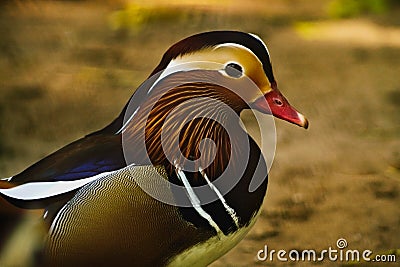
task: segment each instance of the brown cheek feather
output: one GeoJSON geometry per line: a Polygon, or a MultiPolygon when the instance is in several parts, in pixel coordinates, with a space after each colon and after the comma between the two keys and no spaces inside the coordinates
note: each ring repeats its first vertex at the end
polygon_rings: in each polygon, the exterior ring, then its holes
{"type": "MultiPolygon", "coordinates": [[[[164,165],[169,172],[174,169],[173,162],[166,155],[172,155],[178,164],[184,161],[183,157],[192,161],[201,158],[198,162],[204,166],[195,166],[195,169],[209,165],[203,162],[213,162],[204,170],[210,178],[217,178],[225,169],[231,158],[233,149],[241,140],[231,139],[224,127],[217,121],[232,120],[237,118],[222,117],[228,113],[223,111],[228,106],[234,110],[237,115],[247,106],[232,90],[213,84],[203,83],[188,83],[179,85],[188,73],[177,73],[169,77],[156,88],[154,88],[148,98],[143,103],[131,122],[124,134],[126,138],[136,150],[130,152],[138,162],[147,154],[153,165],[164,165]],[[210,154],[201,155],[200,144],[203,139],[211,139],[216,145],[216,155],[210,154]],[[145,129],[145,146],[140,150],[135,143],[143,133],[142,129],[145,129]],[[196,114],[195,119],[186,121],[188,114],[196,114]],[[189,101],[207,97],[204,102],[189,101]],[[220,105],[212,100],[219,100],[220,105]],[[207,105],[207,98],[211,102],[207,105]],[[175,146],[178,140],[179,146],[175,146]]],[[[209,73],[206,71],[202,71],[202,75],[209,73]]],[[[244,131],[238,127],[237,131],[244,131]]]]}

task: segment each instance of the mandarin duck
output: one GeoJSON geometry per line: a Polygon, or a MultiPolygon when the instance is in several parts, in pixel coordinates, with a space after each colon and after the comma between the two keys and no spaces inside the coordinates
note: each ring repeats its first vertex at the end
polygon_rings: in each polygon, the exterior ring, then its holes
{"type": "Polygon", "coordinates": [[[239,115],[244,110],[248,109],[271,115],[302,127],[308,128],[307,119],[292,107],[278,89],[273,73],[268,48],[257,35],[234,31],[212,31],[194,35],[180,41],[169,48],[149,77],[135,92],[118,117],[104,128],[88,135],[56,151],[18,174],[0,181],[0,195],[14,205],[24,208],[44,209],[43,217],[49,229],[38,257],[38,266],[206,266],[227,252],[242,239],[254,223],[259,213],[267,189],[268,168],[260,149],[241,123],[239,115]]]}

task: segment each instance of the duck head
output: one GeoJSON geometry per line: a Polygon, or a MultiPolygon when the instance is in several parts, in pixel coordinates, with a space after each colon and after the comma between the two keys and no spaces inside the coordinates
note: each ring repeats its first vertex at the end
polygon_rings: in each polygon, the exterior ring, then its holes
{"type": "Polygon", "coordinates": [[[266,114],[270,114],[278,118],[305,128],[307,129],[309,124],[307,119],[293,107],[279,90],[272,70],[272,66],[268,49],[264,42],[257,35],[233,31],[214,31],[194,35],[180,41],[168,49],[164,55],[160,63],[154,70],[150,76],[161,73],[160,78],[166,77],[173,72],[197,70],[213,70],[217,71],[227,79],[236,84],[234,87],[234,93],[238,94],[247,105],[242,107],[254,109],[266,114]],[[259,90],[249,90],[249,86],[246,86],[245,79],[250,79],[256,86],[259,90]],[[239,86],[242,82],[243,86],[239,86]]]}

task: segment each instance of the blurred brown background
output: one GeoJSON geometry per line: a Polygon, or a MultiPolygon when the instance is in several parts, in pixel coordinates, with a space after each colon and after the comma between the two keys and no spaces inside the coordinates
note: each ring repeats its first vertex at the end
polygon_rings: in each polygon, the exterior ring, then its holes
{"type": "MultiPolygon", "coordinates": [[[[294,106],[307,116],[311,124],[308,132],[281,121],[276,121],[278,140],[275,161],[270,174],[270,183],[262,214],[252,231],[238,246],[211,266],[310,266],[309,262],[260,262],[256,260],[257,251],[267,245],[271,249],[311,249],[320,250],[335,247],[337,238],[346,238],[349,249],[370,249],[376,254],[397,253],[399,263],[400,196],[400,0],[332,0],[310,1],[306,0],[242,1],[235,0],[215,1],[136,1],[110,1],[0,1],[0,177],[7,177],[21,171],[31,164],[64,145],[107,124],[118,114],[134,90],[149,74],[169,46],[184,37],[202,31],[220,29],[234,29],[258,34],[268,45],[280,88],[294,106]]],[[[2,225],[15,213],[0,203],[2,225]]],[[[343,264],[325,261],[321,266],[335,266],[343,264]]],[[[375,266],[392,266],[382,263],[375,266]]]]}

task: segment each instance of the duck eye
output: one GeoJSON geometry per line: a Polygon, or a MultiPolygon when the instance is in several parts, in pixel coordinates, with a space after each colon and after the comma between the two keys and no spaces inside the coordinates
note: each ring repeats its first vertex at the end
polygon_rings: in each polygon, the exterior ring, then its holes
{"type": "Polygon", "coordinates": [[[243,72],[243,70],[241,66],[235,63],[230,63],[225,66],[225,71],[227,74],[228,75],[234,78],[238,78],[242,76],[243,72]]]}

